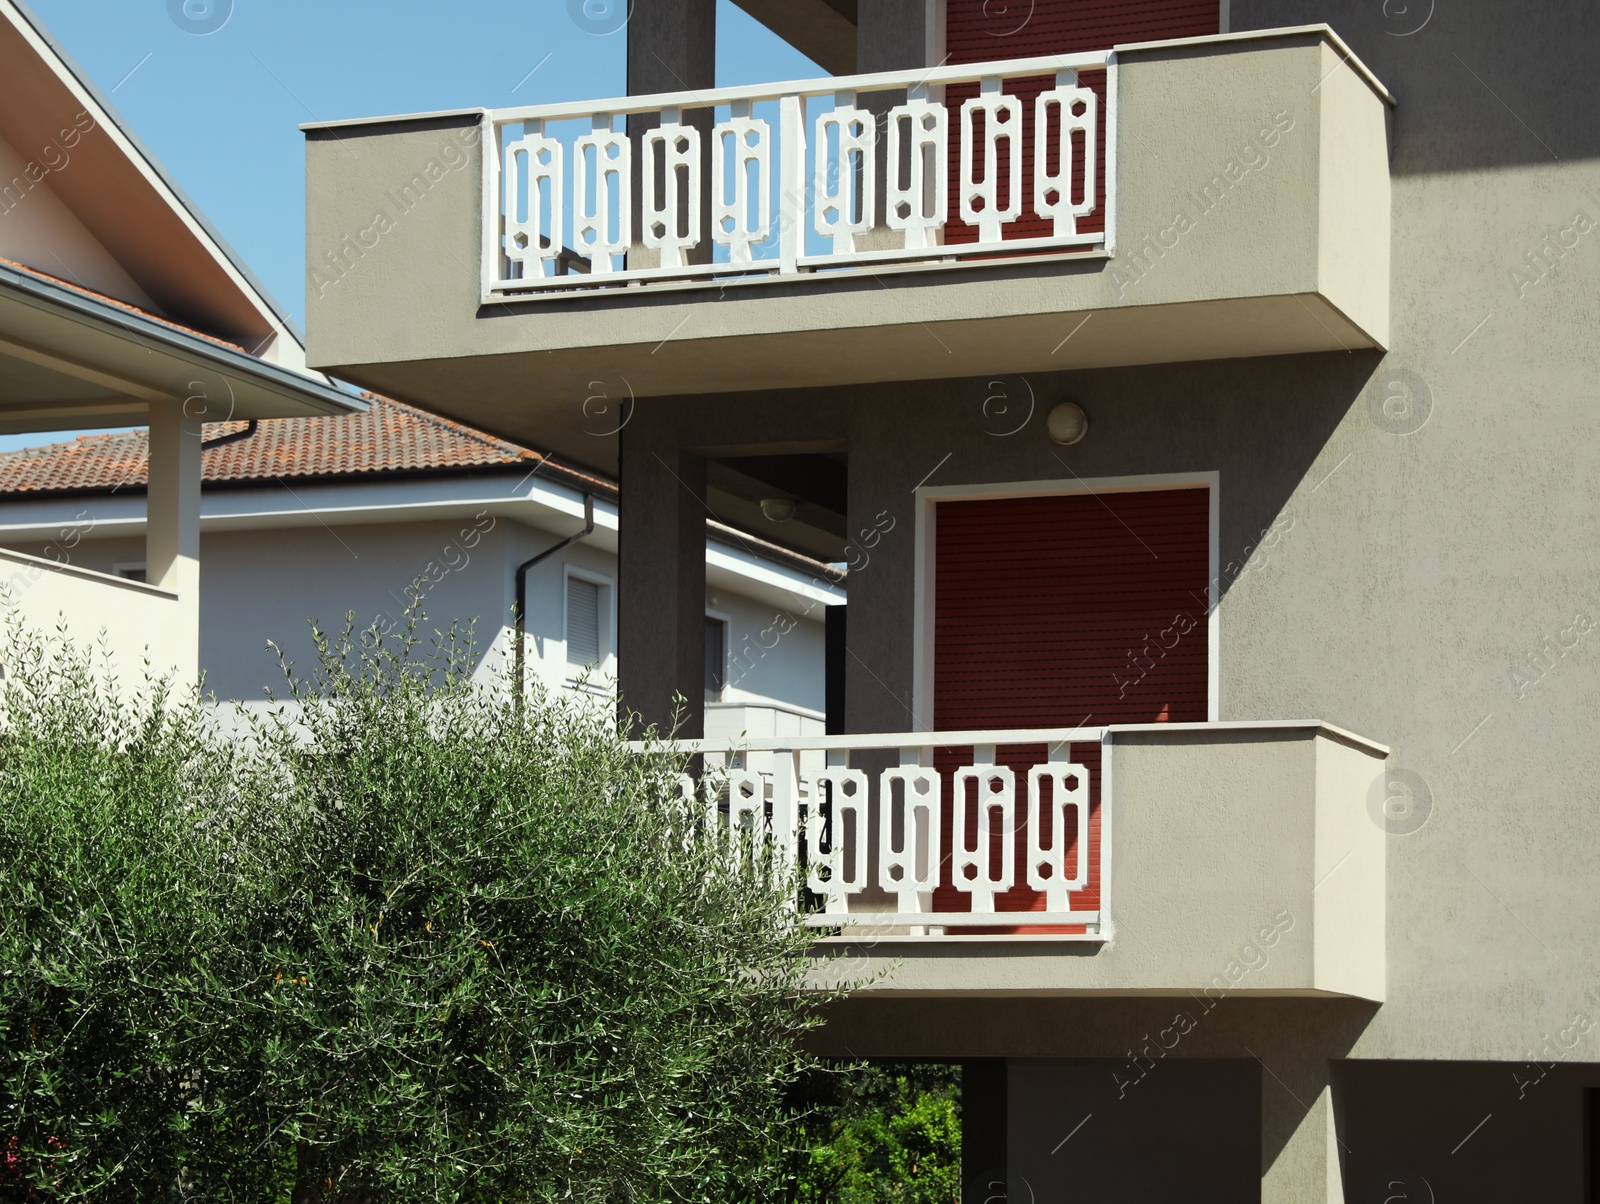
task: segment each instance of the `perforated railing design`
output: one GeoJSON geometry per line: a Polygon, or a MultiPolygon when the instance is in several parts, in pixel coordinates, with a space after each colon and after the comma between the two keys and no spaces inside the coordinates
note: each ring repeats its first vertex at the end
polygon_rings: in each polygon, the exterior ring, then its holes
{"type": "Polygon", "coordinates": [[[669,748],[701,755],[701,771],[678,780],[682,798],[714,828],[748,831],[764,838],[774,855],[803,868],[807,922],[821,929],[899,929],[918,934],[1059,934],[1095,937],[1103,931],[1103,869],[1109,842],[1109,782],[1104,779],[1108,728],[818,737],[749,741],[732,751],[708,742],[681,742],[669,748]]]}
{"type": "Polygon", "coordinates": [[[486,114],[483,296],[489,300],[625,285],[797,274],[1103,247],[1111,225],[1115,176],[1115,56],[1104,52],[937,69],[497,111],[486,114]]]}

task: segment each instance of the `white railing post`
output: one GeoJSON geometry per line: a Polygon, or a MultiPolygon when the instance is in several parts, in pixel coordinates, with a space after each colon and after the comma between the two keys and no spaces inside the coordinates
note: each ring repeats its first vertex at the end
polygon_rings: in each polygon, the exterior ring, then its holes
{"type": "Polygon", "coordinates": [[[954,776],[953,857],[952,882],[956,889],[970,895],[972,912],[994,913],[994,897],[1010,889],[1015,881],[1015,773],[1009,768],[995,764],[995,746],[975,746],[973,765],[959,769],[954,776]],[[966,839],[969,817],[968,784],[976,788],[975,846],[969,846],[966,839]],[[998,834],[1001,846],[998,866],[994,858],[994,840],[998,834]],[[998,811],[999,825],[993,821],[998,811]]]}
{"type": "Polygon", "coordinates": [[[942,818],[942,785],[938,772],[924,762],[922,747],[908,747],[901,750],[899,767],[885,769],[880,776],[879,886],[897,897],[897,909],[901,914],[932,913],[932,894],[938,882],[942,818]],[[894,822],[897,812],[894,787],[897,782],[901,788],[901,840],[897,843],[894,836],[894,822]]]}
{"type": "Polygon", "coordinates": [[[1020,215],[1022,146],[1021,138],[1022,106],[1018,98],[1002,93],[1003,77],[990,75],[982,78],[980,95],[963,105],[961,120],[960,207],[963,221],[978,226],[980,243],[996,243],[1002,241],[1004,224],[1020,215]],[[975,115],[984,115],[983,179],[975,178],[976,152],[975,115]],[[1007,191],[1005,208],[1000,208],[999,145],[1003,139],[1007,144],[1007,191]]]}
{"type": "Polygon", "coordinates": [[[842,915],[848,914],[848,897],[867,888],[869,792],[868,779],[863,771],[848,767],[848,751],[828,750],[828,768],[817,777],[808,812],[805,837],[808,861],[807,888],[825,897],[825,914],[842,915]],[[825,789],[829,810],[827,818],[821,813],[825,789]],[[825,834],[828,846],[826,854],[821,851],[825,834]]]}
{"type": "Polygon", "coordinates": [[[643,134],[643,205],[641,238],[644,245],[658,252],[661,267],[683,267],[685,251],[698,246],[701,205],[701,175],[700,132],[694,126],[682,123],[678,109],[662,109],[659,124],[643,134]],[[684,174],[682,188],[679,181],[680,168],[684,174]]]}
{"type": "Polygon", "coordinates": [[[789,95],[780,98],[780,226],[779,237],[780,249],[779,270],[784,276],[798,273],[798,259],[803,253],[805,238],[806,190],[806,140],[803,116],[803,100],[800,96],[789,95]]]}
{"type": "Polygon", "coordinates": [[[771,131],[767,122],[752,117],[748,101],[733,105],[729,120],[715,126],[712,145],[713,234],[716,241],[729,247],[729,258],[732,263],[753,263],[753,245],[764,242],[770,233],[771,179],[771,131]],[[750,176],[753,168],[756,179],[752,190],[750,176]],[[752,221],[752,203],[756,214],[752,221]]]}
{"type": "Polygon", "coordinates": [[[842,92],[835,97],[835,108],[816,119],[815,180],[812,221],[818,234],[833,239],[834,255],[854,255],[856,236],[871,231],[875,225],[876,169],[875,157],[876,121],[872,112],[856,107],[854,93],[842,92]],[[830,151],[829,130],[834,131],[835,151],[830,151]]]}
{"type": "Polygon", "coordinates": [[[1031,766],[1028,777],[1028,857],[1026,871],[1029,887],[1046,895],[1046,911],[1064,911],[1068,909],[1068,895],[1086,886],[1089,867],[1089,773],[1085,767],[1070,762],[1070,746],[1064,742],[1050,747],[1048,764],[1031,766]],[[1076,812],[1075,839],[1076,858],[1071,878],[1067,877],[1066,852],[1068,841],[1065,812],[1070,805],[1076,812]],[[1046,812],[1043,796],[1045,781],[1050,783],[1051,840],[1043,842],[1043,822],[1046,812]],[[1050,867],[1050,874],[1039,873],[1041,865],[1050,867]]]}
{"type": "Polygon", "coordinates": [[[579,137],[574,143],[574,240],[579,251],[590,258],[590,274],[605,275],[613,272],[612,255],[626,252],[631,243],[631,147],[627,136],[611,130],[612,115],[607,113],[594,115],[592,133],[579,137]],[[617,235],[612,239],[610,232],[612,215],[616,215],[617,235]],[[590,162],[592,156],[594,196],[590,197],[590,162]]]}
{"type": "Polygon", "coordinates": [[[563,148],[559,142],[546,136],[541,121],[526,122],[523,137],[507,146],[505,152],[504,216],[506,260],[521,265],[523,277],[543,277],[545,263],[559,260],[563,225],[563,148]],[[525,197],[526,218],[516,218],[517,203],[525,197]],[[547,208],[543,194],[546,188],[550,196],[547,208]],[[551,232],[547,239],[542,232],[547,226],[551,232]]]}
{"type": "Polygon", "coordinates": [[[1097,99],[1092,90],[1078,86],[1076,72],[1059,72],[1056,88],[1041,93],[1035,100],[1034,135],[1034,207],[1039,216],[1052,219],[1056,236],[1065,237],[1076,234],[1077,219],[1094,211],[1097,201],[1095,184],[1097,149],[1097,99]],[[1080,181],[1073,173],[1073,134],[1082,134],[1084,146],[1084,170],[1080,181]],[[1058,152],[1058,169],[1053,173],[1048,168],[1048,154],[1053,144],[1058,152]],[[1059,134],[1053,143],[1050,137],[1050,111],[1055,110],[1059,134]],[[1082,198],[1074,202],[1074,183],[1082,183],[1082,198]],[[1082,113],[1072,111],[1082,105],[1082,113]]]}
{"type": "Polygon", "coordinates": [[[948,119],[944,104],[928,100],[926,86],[911,89],[907,102],[891,110],[888,123],[887,186],[886,220],[889,227],[904,231],[904,245],[909,248],[932,246],[947,221],[948,119]],[[906,141],[906,179],[901,178],[902,140],[906,141]],[[902,136],[902,124],[909,132],[902,136]]]}

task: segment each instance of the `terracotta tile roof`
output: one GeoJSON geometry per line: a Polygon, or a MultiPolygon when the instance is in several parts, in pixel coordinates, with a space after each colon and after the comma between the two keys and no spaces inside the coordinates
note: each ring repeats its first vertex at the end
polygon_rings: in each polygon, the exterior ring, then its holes
{"type": "MultiPolygon", "coordinates": [[[[529,471],[543,464],[550,477],[612,495],[615,484],[550,460],[539,453],[385,397],[366,394],[371,407],[363,414],[261,420],[254,435],[202,451],[202,479],[208,484],[244,484],[286,479],[337,479],[513,468],[529,471]]],[[[0,493],[31,494],[108,491],[146,485],[146,438],[143,430],[128,433],[80,436],[72,442],[0,454],[0,493]]],[[[206,440],[247,429],[245,421],[205,424],[206,440]]]]}
{"type": "Polygon", "coordinates": [[[27,265],[0,256],[0,264],[12,269],[91,299],[97,302],[126,311],[185,334],[193,336],[222,347],[248,354],[248,350],[240,345],[174,321],[148,310],[27,265]]]}

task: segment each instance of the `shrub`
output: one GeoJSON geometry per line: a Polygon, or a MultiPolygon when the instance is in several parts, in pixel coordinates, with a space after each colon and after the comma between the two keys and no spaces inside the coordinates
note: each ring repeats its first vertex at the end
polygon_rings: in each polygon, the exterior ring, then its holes
{"type": "Polygon", "coordinates": [[[621,744],[608,711],[541,697],[517,706],[503,685],[474,685],[468,644],[454,631],[424,647],[415,622],[399,635],[318,636],[319,663],[309,680],[290,676],[286,701],[230,733],[212,708],[158,682],[133,699],[97,676],[98,658],[12,629],[0,740],[0,1127],[10,1199],[327,1201],[682,1201],[764,1197],[796,1129],[782,1123],[785,1087],[809,1064],[798,1043],[818,1019],[802,987],[808,943],[784,872],[731,874],[729,841],[701,832],[677,805],[674,762],[621,744]]]}

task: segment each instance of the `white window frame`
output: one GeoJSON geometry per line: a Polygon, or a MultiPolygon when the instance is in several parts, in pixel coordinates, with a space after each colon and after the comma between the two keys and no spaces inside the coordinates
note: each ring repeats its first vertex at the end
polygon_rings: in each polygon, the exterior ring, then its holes
{"type": "MultiPolygon", "coordinates": [[[[148,564],[146,560],[136,561],[114,561],[112,567],[112,576],[124,577],[125,572],[131,570],[142,570],[145,574],[145,580],[148,584],[148,564]]],[[[124,578],[132,580],[132,578],[124,578]]]]}
{"type": "Polygon", "coordinates": [[[913,717],[916,731],[932,731],[934,703],[934,661],[936,506],[938,502],[1170,490],[1205,487],[1209,494],[1209,570],[1207,590],[1208,644],[1207,685],[1207,722],[1217,722],[1220,717],[1220,475],[1219,471],[1175,474],[1149,474],[1086,479],[1082,478],[919,487],[915,492],[915,545],[913,639],[913,717]]]}
{"type": "Polygon", "coordinates": [[[561,585],[562,629],[562,681],[571,686],[576,680],[575,669],[581,670],[571,659],[568,648],[569,616],[569,579],[575,579],[596,585],[601,588],[599,641],[600,657],[590,674],[608,678],[616,678],[616,637],[617,629],[615,579],[570,563],[564,563],[561,585]]]}

